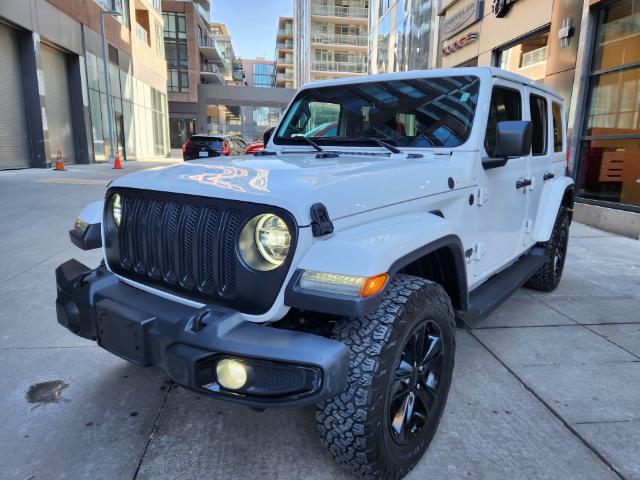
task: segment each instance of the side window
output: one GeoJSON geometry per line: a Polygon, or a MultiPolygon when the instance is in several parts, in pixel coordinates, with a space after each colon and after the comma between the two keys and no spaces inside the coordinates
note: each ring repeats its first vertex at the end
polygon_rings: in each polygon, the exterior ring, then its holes
{"type": "Polygon", "coordinates": [[[530,106],[532,126],[532,155],[543,155],[547,153],[548,119],[547,106],[547,102],[545,98],[535,95],[530,95],[530,106]]]}
{"type": "Polygon", "coordinates": [[[563,148],[563,127],[561,106],[554,102],[552,105],[553,127],[554,152],[562,152],[563,148]]]}
{"type": "Polygon", "coordinates": [[[498,122],[505,121],[522,120],[521,96],[519,91],[503,87],[496,87],[493,89],[485,140],[485,149],[491,158],[495,152],[497,128],[498,122]]]}

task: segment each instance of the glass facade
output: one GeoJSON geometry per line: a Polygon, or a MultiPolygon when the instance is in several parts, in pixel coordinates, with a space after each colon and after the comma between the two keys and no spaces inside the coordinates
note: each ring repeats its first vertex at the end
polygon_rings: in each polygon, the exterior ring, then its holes
{"type": "Polygon", "coordinates": [[[433,29],[432,10],[437,0],[372,0],[370,6],[369,29],[369,71],[374,74],[396,71],[404,71],[428,68],[431,43],[431,36],[433,29]]]}
{"type": "Polygon", "coordinates": [[[274,85],[275,64],[270,64],[254,63],[252,75],[253,75],[253,86],[263,88],[273,87],[274,85]]]}
{"type": "Polygon", "coordinates": [[[268,127],[277,125],[283,110],[281,107],[276,107],[252,105],[243,105],[211,104],[207,106],[207,130],[209,134],[220,135],[236,135],[240,136],[247,142],[251,142],[262,139],[264,130],[268,127]]]}
{"type": "Polygon", "coordinates": [[[615,204],[640,212],[640,0],[620,0],[601,9],[598,14],[594,53],[592,61],[586,108],[577,158],[577,196],[591,201],[615,204]]]}
{"type": "MultiPolygon", "coordinates": [[[[167,132],[168,120],[166,95],[156,90],[133,76],[130,56],[109,45],[109,54],[108,69],[112,111],[112,124],[115,148],[119,151],[123,159],[141,158],[165,155],[168,149],[167,140],[167,132]]],[[[106,89],[103,58],[87,50],[85,58],[91,120],[91,132],[93,141],[95,161],[105,161],[109,155],[109,132],[106,89]]],[[[98,34],[85,33],[85,35],[94,35],[98,34]]]]}
{"type": "Polygon", "coordinates": [[[165,55],[167,63],[168,72],[167,79],[167,88],[168,92],[189,92],[189,86],[187,45],[186,18],[184,14],[169,12],[163,12],[164,25],[163,30],[165,55]]]}

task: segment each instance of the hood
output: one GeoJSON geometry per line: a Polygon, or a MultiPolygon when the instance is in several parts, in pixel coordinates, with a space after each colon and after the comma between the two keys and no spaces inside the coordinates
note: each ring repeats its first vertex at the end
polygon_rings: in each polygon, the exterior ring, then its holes
{"type": "Polygon", "coordinates": [[[448,177],[462,178],[462,171],[453,171],[450,156],[426,154],[424,158],[406,158],[402,155],[371,155],[341,154],[338,158],[317,159],[313,153],[288,153],[271,156],[247,156],[228,158],[219,157],[144,170],[121,177],[113,182],[112,186],[154,190],[273,205],[281,207],[291,212],[302,227],[310,224],[310,206],[321,201],[326,207],[332,220],[450,190],[448,184],[448,177]]]}

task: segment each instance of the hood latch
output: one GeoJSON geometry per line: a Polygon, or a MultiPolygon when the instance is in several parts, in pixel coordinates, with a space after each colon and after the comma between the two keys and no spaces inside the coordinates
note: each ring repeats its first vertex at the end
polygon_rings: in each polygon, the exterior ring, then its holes
{"type": "Polygon", "coordinates": [[[315,237],[319,237],[334,232],[334,227],[327,210],[324,204],[320,203],[316,203],[311,206],[310,211],[312,232],[315,237]]]}

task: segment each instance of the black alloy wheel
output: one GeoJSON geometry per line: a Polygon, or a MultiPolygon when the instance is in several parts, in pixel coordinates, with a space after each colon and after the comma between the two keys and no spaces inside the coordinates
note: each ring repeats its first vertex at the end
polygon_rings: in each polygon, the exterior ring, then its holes
{"type": "Polygon", "coordinates": [[[416,438],[422,428],[427,424],[429,415],[439,394],[439,386],[443,364],[443,344],[439,327],[434,321],[425,320],[416,327],[409,337],[402,349],[401,356],[390,385],[389,398],[389,426],[393,440],[400,445],[406,445],[416,438]]]}

